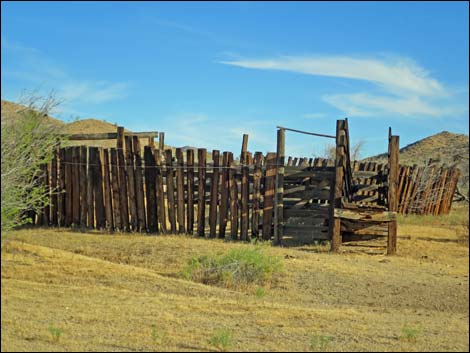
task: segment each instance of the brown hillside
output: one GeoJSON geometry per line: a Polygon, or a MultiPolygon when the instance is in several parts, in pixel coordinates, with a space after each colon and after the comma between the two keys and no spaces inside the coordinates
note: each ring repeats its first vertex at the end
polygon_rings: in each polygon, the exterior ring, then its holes
{"type": "MultiPolygon", "coordinates": [[[[22,111],[24,111],[28,109],[26,106],[11,102],[3,100],[1,102],[1,119],[3,123],[8,123],[14,121],[22,111]]],[[[65,125],[63,121],[57,119],[49,116],[47,116],[47,121],[51,124],[58,127],[65,125]]]]}
{"type": "MultiPolygon", "coordinates": [[[[400,149],[400,164],[405,165],[414,165],[412,164],[422,165],[430,159],[439,164],[458,167],[462,172],[459,182],[459,188],[467,194],[469,186],[469,136],[464,134],[458,134],[444,131],[425,138],[410,144],[400,149]]],[[[387,162],[387,153],[374,156],[364,159],[382,162],[387,162]]]]}

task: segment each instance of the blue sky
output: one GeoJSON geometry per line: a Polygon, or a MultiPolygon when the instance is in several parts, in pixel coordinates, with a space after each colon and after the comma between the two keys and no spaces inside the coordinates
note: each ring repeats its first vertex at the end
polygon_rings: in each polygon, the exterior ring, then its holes
{"type": "MultiPolygon", "coordinates": [[[[352,142],[365,141],[362,157],[386,151],[388,127],[401,137],[401,146],[443,130],[468,134],[469,94],[469,6],[467,2],[325,3],[286,2],[282,3],[228,2],[207,3],[93,2],[1,2],[1,98],[16,101],[24,90],[35,90],[44,94],[52,90],[63,101],[55,115],[64,120],[93,117],[117,123],[135,131],[153,130],[166,131],[166,143],[176,146],[189,145],[236,152],[240,150],[243,133],[250,133],[249,151],[275,151],[276,125],[334,135],[336,119],[348,117],[352,142]]],[[[288,133],[286,140],[287,155],[308,156],[321,154],[330,141],[324,138],[288,133]]]]}

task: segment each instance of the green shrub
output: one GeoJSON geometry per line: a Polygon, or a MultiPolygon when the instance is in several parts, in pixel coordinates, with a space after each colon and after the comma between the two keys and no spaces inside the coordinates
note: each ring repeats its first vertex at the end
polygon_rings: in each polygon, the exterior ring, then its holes
{"type": "Polygon", "coordinates": [[[210,344],[216,348],[225,351],[229,349],[232,345],[232,333],[227,329],[218,329],[209,340],[209,344],[210,344]]]}
{"type": "Polygon", "coordinates": [[[51,338],[57,342],[60,338],[62,334],[62,329],[57,327],[56,327],[51,323],[49,327],[49,332],[51,336],[51,338]]]}
{"type": "Polygon", "coordinates": [[[265,254],[263,248],[259,246],[249,246],[238,249],[234,249],[223,255],[209,255],[192,258],[182,272],[183,278],[210,285],[223,286],[229,288],[245,288],[254,285],[263,285],[271,282],[273,275],[279,272],[282,267],[282,261],[280,258],[271,256],[265,254]]]}

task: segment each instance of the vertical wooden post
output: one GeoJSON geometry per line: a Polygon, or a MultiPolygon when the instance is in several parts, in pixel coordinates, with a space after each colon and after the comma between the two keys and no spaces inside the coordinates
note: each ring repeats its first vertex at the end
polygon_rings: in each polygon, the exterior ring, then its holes
{"type": "Polygon", "coordinates": [[[283,195],[284,173],[285,144],[285,129],[278,129],[277,134],[277,150],[276,187],[274,217],[274,245],[282,245],[283,229],[284,222],[283,219],[283,195]]]}
{"type": "Polygon", "coordinates": [[[218,237],[222,239],[225,238],[226,227],[228,219],[228,201],[229,197],[228,162],[228,152],[223,152],[223,158],[221,176],[221,197],[219,213],[219,232],[218,237]]]}
{"type": "Polygon", "coordinates": [[[59,175],[58,206],[58,223],[61,227],[65,226],[65,213],[66,215],[65,206],[65,170],[66,166],[65,161],[65,148],[59,148],[59,175]]]}
{"type": "Polygon", "coordinates": [[[167,174],[166,178],[167,184],[168,209],[168,217],[169,217],[171,233],[175,235],[176,231],[175,205],[174,182],[173,176],[172,159],[172,149],[168,149],[166,152],[166,158],[167,174]]]}
{"type": "Polygon", "coordinates": [[[155,140],[154,142],[155,137],[153,136],[149,137],[148,138],[148,146],[149,146],[153,149],[155,146],[155,140]]]}
{"type": "Polygon", "coordinates": [[[80,228],[86,228],[87,224],[87,167],[87,147],[84,145],[80,147],[80,167],[79,165],[80,171],[80,228]]]}
{"type": "Polygon", "coordinates": [[[80,170],[79,166],[80,156],[79,157],[80,149],[79,145],[72,147],[72,195],[73,203],[72,201],[73,215],[73,226],[78,227],[80,223],[80,170]]]}
{"type": "Polygon", "coordinates": [[[218,190],[219,174],[220,152],[219,150],[212,150],[213,165],[213,169],[210,187],[210,194],[209,217],[209,224],[210,228],[209,237],[214,238],[216,237],[217,217],[218,190]]]}
{"type": "Polygon", "coordinates": [[[241,164],[245,163],[244,159],[245,157],[244,153],[247,152],[248,138],[249,135],[247,134],[243,134],[242,146],[241,149],[240,160],[240,164],[241,164]]]}
{"type": "Polygon", "coordinates": [[[229,180],[230,198],[230,216],[231,222],[231,237],[234,241],[238,239],[238,188],[236,178],[236,171],[234,166],[233,153],[229,151],[228,155],[229,177],[228,175],[229,180]]]}
{"type": "MultiPolygon", "coordinates": [[[[399,136],[391,135],[389,142],[389,159],[388,163],[389,169],[388,182],[389,188],[388,195],[389,207],[389,211],[396,212],[397,210],[397,193],[398,183],[399,161],[399,136]]],[[[391,255],[396,253],[397,242],[397,220],[388,222],[387,255],[391,255]]]]}
{"type": "Polygon", "coordinates": [[[262,175],[262,165],[261,167],[262,159],[262,152],[256,152],[254,156],[253,188],[252,211],[252,236],[258,239],[259,235],[259,225],[261,209],[260,204],[261,181],[262,175]]]}
{"type": "Polygon", "coordinates": [[[117,149],[118,169],[119,183],[120,197],[119,195],[120,203],[120,208],[122,227],[124,231],[130,231],[129,215],[128,196],[128,192],[126,174],[126,166],[124,154],[123,145],[119,142],[117,149]]]}
{"type": "Polygon", "coordinates": [[[207,153],[206,149],[200,148],[198,151],[198,207],[197,232],[198,236],[203,237],[205,236],[205,196],[206,174],[206,157],[207,153]]]}
{"type": "Polygon", "coordinates": [[[111,148],[111,168],[112,176],[111,180],[113,195],[113,201],[114,223],[115,229],[122,230],[123,227],[121,217],[121,206],[119,184],[119,178],[118,163],[117,152],[116,148],[111,148]]]}
{"type": "Polygon", "coordinates": [[[165,205],[164,188],[163,173],[162,160],[161,156],[163,151],[158,150],[154,150],[155,173],[155,177],[156,185],[155,183],[156,192],[158,219],[159,224],[160,222],[160,230],[165,234],[167,230],[166,218],[165,205]]]}
{"type": "Polygon", "coordinates": [[[149,233],[153,233],[157,232],[158,226],[157,214],[156,193],[156,178],[155,159],[153,153],[153,147],[149,145],[150,146],[144,146],[145,179],[145,187],[147,211],[147,227],[149,233]]]}
{"type": "Polygon", "coordinates": [[[165,149],[164,142],[165,134],[164,132],[160,132],[159,135],[159,148],[158,148],[161,154],[163,154],[165,149]]]}
{"type": "Polygon", "coordinates": [[[187,233],[192,235],[194,231],[194,149],[188,149],[187,152],[187,233]]]}
{"type": "Polygon", "coordinates": [[[50,190],[50,221],[51,225],[56,226],[58,225],[58,219],[57,215],[58,203],[57,193],[58,189],[57,184],[57,177],[58,155],[58,149],[54,146],[53,157],[51,161],[50,190]]]}
{"type": "Polygon", "coordinates": [[[329,228],[331,243],[330,247],[332,252],[339,252],[342,240],[341,237],[341,222],[340,218],[334,218],[334,208],[341,208],[342,204],[342,200],[344,176],[343,161],[344,163],[344,150],[343,146],[340,146],[341,142],[341,137],[344,132],[344,120],[337,120],[336,131],[336,145],[335,168],[335,177],[334,182],[331,187],[331,198],[329,212],[329,228]]]}
{"type": "Polygon", "coordinates": [[[244,241],[249,240],[248,230],[249,226],[248,208],[249,190],[249,177],[248,156],[247,152],[243,150],[242,155],[241,162],[241,206],[240,229],[240,239],[244,241]]]}
{"type": "Polygon", "coordinates": [[[65,225],[68,227],[72,225],[73,219],[73,211],[72,200],[73,202],[72,191],[72,147],[67,147],[65,150],[65,191],[66,189],[65,198],[66,205],[65,212],[65,225]]]}
{"type": "Polygon", "coordinates": [[[142,160],[140,142],[138,136],[133,135],[132,139],[134,156],[135,162],[135,174],[136,196],[136,200],[138,223],[138,231],[142,232],[147,229],[146,220],[145,204],[144,195],[144,183],[142,167],[142,160]]]}
{"type": "Polygon", "coordinates": [[[103,149],[103,170],[104,192],[105,213],[106,223],[106,228],[110,231],[114,231],[113,209],[112,198],[112,192],[110,171],[109,163],[110,165],[109,153],[109,149],[103,149]]]}
{"type": "Polygon", "coordinates": [[[179,234],[185,233],[185,217],[184,182],[184,165],[183,152],[181,148],[176,148],[176,157],[177,161],[176,174],[176,181],[177,209],[178,231],[179,234]]]}
{"type": "Polygon", "coordinates": [[[94,181],[95,197],[96,222],[96,229],[102,229],[106,226],[104,205],[103,188],[103,182],[102,163],[101,158],[102,152],[102,148],[93,147],[95,155],[95,177],[94,181]]]}
{"type": "Polygon", "coordinates": [[[127,187],[129,195],[129,200],[130,222],[132,231],[136,231],[138,227],[137,202],[136,197],[134,161],[132,149],[132,136],[125,136],[125,149],[126,169],[126,173],[127,187]]]}
{"type": "Polygon", "coordinates": [[[88,160],[87,183],[87,228],[93,228],[95,223],[94,204],[94,198],[95,194],[94,187],[95,172],[95,168],[94,164],[96,163],[96,158],[93,147],[88,147],[88,160]]]}
{"type": "Polygon", "coordinates": [[[124,128],[120,126],[118,127],[117,128],[117,135],[116,144],[116,148],[119,152],[119,150],[123,150],[124,146],[124,128]]]}

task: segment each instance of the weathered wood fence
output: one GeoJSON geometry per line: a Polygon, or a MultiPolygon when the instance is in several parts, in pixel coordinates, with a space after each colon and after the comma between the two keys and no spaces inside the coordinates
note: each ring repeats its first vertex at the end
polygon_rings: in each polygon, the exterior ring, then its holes
{"type": "MultiPolygon", "coordinates": [[[[403,214],[437,215],[446,214],[450,212],[460,173],[459,168],[434,165],[431,160],[424,166],[400,166],[398,184],[398,213],[403,214]]],[[[388,171],[387,164],[353,161],[352,168],[353,202],[363,205],[385,206],[386,192],[386,182],[388,171]]],[[[334,160],[319,158],[300,158],[289,156],[286,166],[293,167],[325,167],[334,165],[334,160]]]]}

